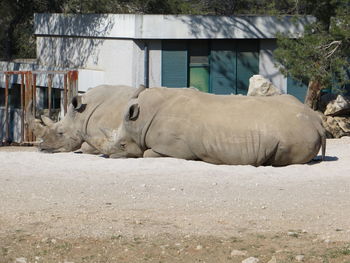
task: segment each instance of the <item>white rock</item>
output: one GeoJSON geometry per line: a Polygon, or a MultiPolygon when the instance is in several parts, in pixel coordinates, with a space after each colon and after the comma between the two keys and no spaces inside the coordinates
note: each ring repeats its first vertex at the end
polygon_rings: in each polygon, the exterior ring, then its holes
{"type": "Polygon", "coordinates": [[[23,257],[19,257],[21,258],[16,258],[15,261],[15,263],[27,263],[27,259],[23,257]]]}
{"type": "Polygon", "coordinates": [[[326,115],[330,115],[335,116],[339,114],[349,113],[350,111],[350,99],[349,97],[345,97],[341,95],[338,95],[336,99],[332,101],[327,104],[326,109],[324,113],[326,115]]]}
{"type": "Polygon", "coordinates": [[[287,234],[288,236],[297,237],[300,235],[296,232],[289,231],[287,234]]]}
{"type": "Polygon", "coordinates": [[[242,263],[258,263],[259,261],[259,259],[254,257],[250,257],[242,261],[242,263]]]}
{"type": "Polygon", "coordinates": [[[201,250],[203,248],[202,245],[197,245],[196,250],[201,250]]]}
{"type": "Polygon", "coordinates": [[[301,262],[303,261],[305,256],[303,255],[298,255],[295,257],[296,261],[301,262]]]}
{"type": "Polygon", "coordinates": [[[247,255],[247,251],[233,250],[232,250],[230,254],[232,258],[232,256],[246,256],[247,255]]]}
{"type": "Polygon", "coordinates": [[[250,96],[271,96],[280,95],[282,94],[281,90],[277,88],[268,80],[262,76],[260,75],[253,75],[249,80],[249,86],[247,95],[250,96]]]}

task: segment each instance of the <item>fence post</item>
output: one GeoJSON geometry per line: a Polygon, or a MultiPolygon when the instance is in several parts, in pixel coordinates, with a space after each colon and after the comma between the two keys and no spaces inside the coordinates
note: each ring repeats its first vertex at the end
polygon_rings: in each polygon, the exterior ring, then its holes
{"type": "Polygon", "coordinates": [[[25,142],[24,141],[24,124],[25,126],[24,117],[25,106],[24,101],[24,73],[21,73],[21,90],[20,94],[21,98],[20,97],[21,103],[21,143],[25,142]]]}
{"type": "Polygon", "coordinates": [[[5,74],[5,137],[4,141],[6,145],[7,144],[9,143],[9,75],[7,74],[5,74]]]}
{"type": "Polygon", "coordinates": [[[64,114],[65,115],[66,115],[67,109],[67,104],[68,106],[67,99],[67,73],[65,73],[64,76],[64,85],[63,98],[64,114]]]}

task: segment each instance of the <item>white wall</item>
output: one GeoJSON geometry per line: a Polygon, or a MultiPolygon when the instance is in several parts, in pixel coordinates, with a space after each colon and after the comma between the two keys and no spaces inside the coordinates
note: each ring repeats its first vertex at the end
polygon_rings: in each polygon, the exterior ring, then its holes
{"type": "Polygon", "coordinates": [[[154,41],[149,41],[149,83],[150,87],[160,87],[161,85],[161,62],[162,64],[161,57],[162,52],[161,49],[162,47],[161,40],[152,40],[154,41]]]}
{"type": "Polygon", "coordinates": [[[142,39],[167,39],[230,38],[275,38],[277,32],[284,33],[296,37],[303,33],[303,26],[308,23],[316,20],[312,16],[298,17],[298,20],[291,16],[211,16],[189,15],[156,15],[114,14],[90,14],[82,15],[60,14],[35,14],[34,21],[36,35],[91,37],[142,39]]]}
{"type": "Polygon", "coordinates": [[[273,56],[273,52],[276,48],[276,40],[260,40],[260,46],[259,69],[259,74],[270,80],[275,86],[279,88],[285,93],[287,92],[287,81],[285,77],[280,73],[278,69],[275,65],[274,63],[275,63],[273,56]]]}
{"type": "MultiPolygon", "coordinates": [[[[143,50],[134,40],[124,39],[103,39],[60,37],[43,37],[41,36],[37,38],[37,52],[39,64],[45,67],[59,67],[65,69],[74,69],[78,68],[82,73],[79,79],[86,77],[89,70],[93,73],[93,86],[101,84],[109,84],[114,85],[116,84],[134,86],[143,83],[143,73],[139,73],[143,66],[143,50]]],[[[92,86],[86,81],[84,81],[84,86],[79,85],[79,89],[84,90],[92,86]]]]}

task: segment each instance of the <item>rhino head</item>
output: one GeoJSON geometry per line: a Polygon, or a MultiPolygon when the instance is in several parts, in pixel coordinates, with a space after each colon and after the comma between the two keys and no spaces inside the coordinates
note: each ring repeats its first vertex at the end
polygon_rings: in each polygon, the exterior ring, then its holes
{"type": "Polygon", "coordinates": [[[38,147],[41,151],[50,152],[67,152],[71,151],[78,150],[83,142],[83,140],[80,135],[78,131],[77,127],[79,120],[74,119],[74,111],[81,109],[80,100],[77,96],[73,98],[68,111],[64,119],[58,122],[55,122],[48,117],[42,115],[40,120],[35,118],[30,110],[32,106],[32,102],[28,103],[26,114],[26,122],[29,127],[33,132],[35,136],[39,139],[40,143],[39,142],[38,147]]]}
{"type": "Polygon", "coordinates": [[[111,158],[135,158],[142,157],[144,152],[141,148],[132,137],[130,133],[126,129],[125,125],[122,123],[120,127],[115,130],[101,129],[101,130],[106,136],[104,143],[103,149],[101,151],[108,155],[111,158]]]}

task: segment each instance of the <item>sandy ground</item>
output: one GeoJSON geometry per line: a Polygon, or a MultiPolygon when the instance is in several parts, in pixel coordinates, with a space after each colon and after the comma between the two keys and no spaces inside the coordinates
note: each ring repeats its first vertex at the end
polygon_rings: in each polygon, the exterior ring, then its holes
{"type": "MultiPolygon", "coordinates": [[[[327,140],[327,161],[301,165],[293,165],[285,167],[265,167],[213,165],[197,161],[188,161],[169,158],[149,159],[107,159],[97,156],[72,153],[48,154],[37,152],[35,148],[7,147],[0,147],[0,237],[3,248],[3,256],[8,262],[17,256],[11,248],[10,240],[15,240],[21,235],[32,236],[31,246],[39,240],[50,238],[56,240],[102,240],[113,237],[123,238],[130,240],[140,237],[142,241],[137,244],[146,244],[148,239],[157,244],[162,240],[169,243],[173,240],[192,237],[211,238],[210,244],[235,237],[251,245],[246,238],[250,236],[261,236],[265,239],[280,235],[291,237],[308,236],[297,242],[320,242],[327,245],[339,242],[342,246],[350,244],[350,137],[346,138],[327,140]]],[[[265,259],[275,258],[274,250],[265,259]]],[[[196,245],[193,251],[202,249],[202,245],[196,245]]],[[[345,259],[336,262],[350,262],[350,256],[345,259]]],[[[85,261],[80,262],[115,262],[113,261],[85,261]]],[[[334,262],[328,260],[314,262],[334,262]]],[[[132,261],[130,256],[125,262],[132,261]]],[[[347,249],[343,256],[348,256],[347,249]]]]}

